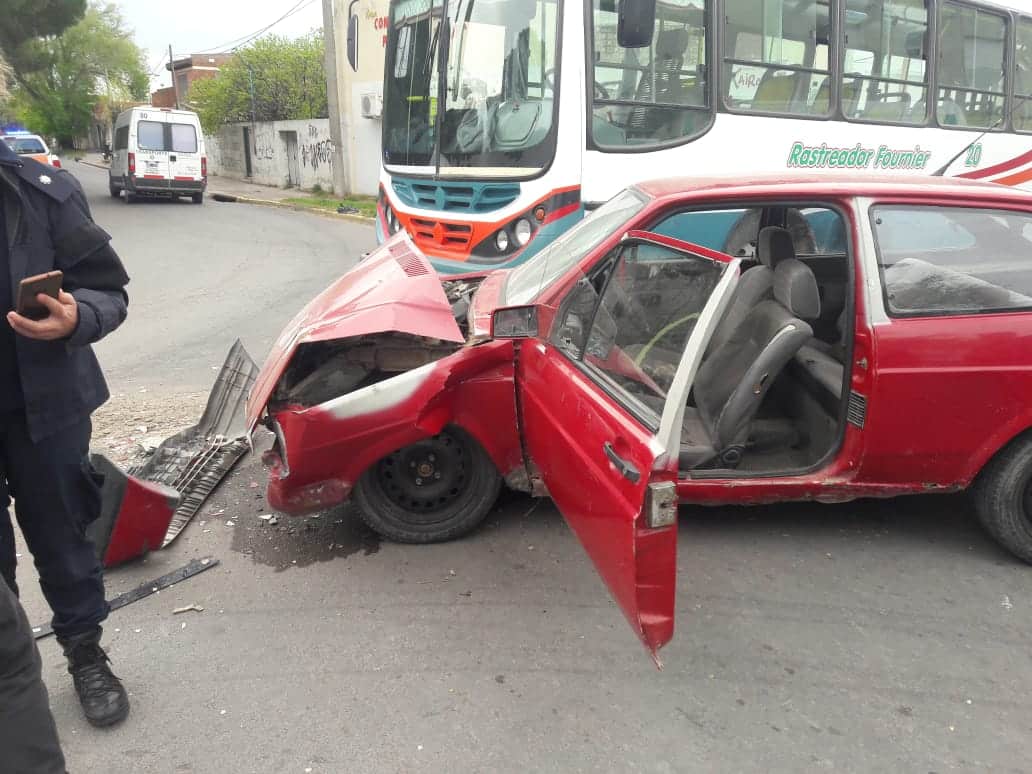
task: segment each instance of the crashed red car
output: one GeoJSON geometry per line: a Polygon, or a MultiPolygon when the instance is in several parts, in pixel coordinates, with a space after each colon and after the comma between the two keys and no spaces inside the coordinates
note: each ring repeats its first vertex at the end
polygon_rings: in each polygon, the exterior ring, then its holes
{"type": "Polygon", "coordinates": [[[1010,188],[938,178],[895,180],[820,176],[740,180],[669,180],[638,185],[618,195],[526,264],[486,275],[440,278],[403,234],[392,239],[317,298],[288,326],[262,369],[247,408],[251,428],[262,420],[277,438],[268,456],[270,502],[289,514],[318,510],[351,498],[371,527],[394,541],[427,542],[456,538],[475,528],[489,511],[503,482],[512,488],[553,497],[641,639],[653,654],[673,636],[678,505],[823,501],[972,489],[980,518],[993,536],[1016,555],[1032,560],[1032,196],[1010,188]]]}

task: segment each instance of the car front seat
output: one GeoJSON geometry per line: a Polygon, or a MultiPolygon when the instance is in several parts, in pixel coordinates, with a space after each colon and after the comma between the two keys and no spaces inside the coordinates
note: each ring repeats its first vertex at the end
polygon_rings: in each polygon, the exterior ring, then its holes
{"type": "Polygon", "coordinates": [[[760,405],[777,377],[802,346],[813,338],[812,328],[803,319],[817,319],[820,314],[820,299],[816,279],[811,269],[797,259],[786,259],[777,265],[773,273],[773,298],[762,301],[751,310],[725,345],[705,358],[699,369],[693,388],[695,406],[686,408],[680,457],[681,470],[702,466],[736,467],[750,439],[750,431],[760,405]]]}
{"type": "Polygon", "coordinates": [[[771,226],[759,230],[757,242],[756,255],[759,265],[745,271],[736,287],[724,316],[712,338],[707,351],[707,357],[724,346],[746,317],[760,302],[771,297],[774,280],[774,268],[782,261],[796,258],[793,237],[787,229],[771,226]]]}

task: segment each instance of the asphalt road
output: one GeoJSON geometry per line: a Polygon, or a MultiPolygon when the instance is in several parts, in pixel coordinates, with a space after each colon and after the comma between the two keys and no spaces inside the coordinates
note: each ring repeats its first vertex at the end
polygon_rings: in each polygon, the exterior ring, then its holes
{"type": "MultiPolygon", "coordinates": [[[[682,512],[677,634],[656,671],[552,505],[508,494],[483,529],[464,541],[424,548],[380,543],[343,509],[311,519],[264,523],[263,472],[253,457],[222,487],[174,546],[108,576],[111,596],[204,555],[220,558],[220,567],[113,614],[107,628],[115,668],[133,692],[133,713],[122,727],[102,733],[82,721],[54,641],[41,643],[54,710],[73,772],[464,772],[1027,771],[1032,734],[1031,569],[1012,560],[978,531],[963,497],[682,512]],[[192,602],[205,610],[173,616],[172,609],[192,602]]],[[[134,277],[134,318],[101,351],[116,390],[126,382],[164,389],[176,378],[201,386],[236,335],[260,353],[297,307],[367,246],[371,237],[351,224],[240,205],[125,205],[107,201],[101,177],[83,171],[100,222],[113,233],[134,277]]],[[[36,588],[24,583],[33,620],[47,616],[36,588]]]]}
{"type": "Polygon", "coordinates": [[[372,230],[362,224],[305,213],[206,200],[203,206],[192,205],[188,199],[143,201],[133,205],[108,197],[106,171],[70,161],[70,168],[80,179],[88,192],[95,219],[108,231],[130,274],[130,322],[100,344],[97,352],[112,383],[120,388],[207,390],[213,378],[212,367],[220,365],[233,342],[239,337],[255,358],[263,357],[286,322],[315,294],[350,267],[364,253],[376,245],[372,230]]]}

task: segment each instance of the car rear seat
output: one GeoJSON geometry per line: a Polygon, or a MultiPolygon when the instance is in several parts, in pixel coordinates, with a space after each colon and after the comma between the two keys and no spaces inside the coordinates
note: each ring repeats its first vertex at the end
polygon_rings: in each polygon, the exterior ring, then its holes
{"type": "Polygon", "coordinates": [[[836,403],[841,400],[843,390],[844,372],[844,362],[848,351],[846,341],[848,328],[847,307],[839,316],[836,325],[840,335],[839,343],[831,344],[814,338],[802,347],[794,356],[794,360],[812,379],[816,384],[823,388],[836,403]]]}

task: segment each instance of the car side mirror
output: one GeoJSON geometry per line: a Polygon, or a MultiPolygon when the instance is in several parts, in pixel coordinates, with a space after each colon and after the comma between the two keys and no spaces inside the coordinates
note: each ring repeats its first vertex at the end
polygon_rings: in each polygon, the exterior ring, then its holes
{"type": "Polygon", "coordinates": [[[496,309],[492,314],[491,337],[495,339],[509,339],[530,338],[538,336],[538,311],[536,306],[520,306],[496,309]]]}
{"type": "Polygon", "coordinates": [[[617,39],[618,45],[623,48],[641,48],[649,46],[653,40],[656,17],[656,0],[618,0],[617,39]]]}

